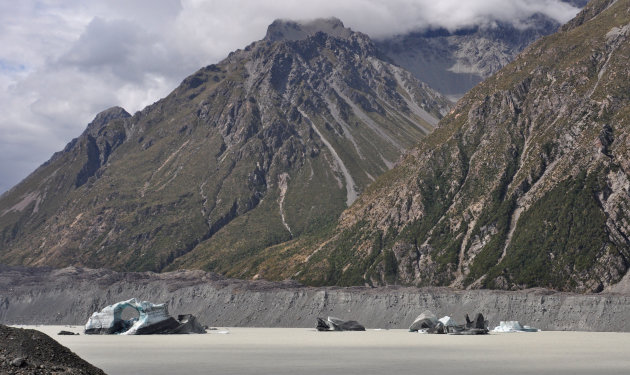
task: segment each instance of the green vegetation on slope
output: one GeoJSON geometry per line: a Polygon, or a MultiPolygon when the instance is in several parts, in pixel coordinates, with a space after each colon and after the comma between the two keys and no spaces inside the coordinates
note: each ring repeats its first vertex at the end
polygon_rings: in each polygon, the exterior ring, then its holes
{"type": "Polygon", "coordinates": [[[495,287],[493,280],[500,275],[517,285],[524,287],[542,286],[559,289],[573,289],[576,282],[575,276],[587,271],[606,250],[611,245],[606,227],[606,217],[600,207],[597,195],[602,189],[605,182],[600,180],[600,173],[587,173],[583,171],[577,177],[568,179],[560,183],[536,202],[523,214],[502,262],[489,272],[486,287],[495,287]]]}

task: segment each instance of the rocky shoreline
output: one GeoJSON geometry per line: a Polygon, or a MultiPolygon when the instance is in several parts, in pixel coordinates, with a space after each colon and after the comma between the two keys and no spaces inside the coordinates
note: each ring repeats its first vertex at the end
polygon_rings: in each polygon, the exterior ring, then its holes
{"type": "Polygon", "coordinates": [[[234,280],[201,271],[181,271],[166,273],[122,273],[101,269],[97,270],[71,267],[61,269],[0,266],[0,324],[62,324],[83,325],[92,313],[107,305],[133,297],[158,303],[166,303],[171,314],[195,314],[202,324],[211,326],[288,327],[315,327],[317,317],[333,316],[359,321],[368,328],[408,328],[418,314],[427,309],[439,315],[449,315],[460,321],[465,315],[480,312],[489,320],[491,326],[498,325],[500,320],[516,320],[546,330],[609,331],[630,332],[630,293],[575,294],[536,289],[515,292],[483,290],[468,290],[464,291],[440,288],[386,287],[380,288],[358,287],[307,287],[292,281],[278,282],[234,280]]]}
{"type": "Polygon", "coordinates": [[[0,324],[0,374],[15,375],[52,375],[57,374],[106,375],[103,371],[80,358],[76,354],[47,335],[37,330],[8,327],[0,324]]]}

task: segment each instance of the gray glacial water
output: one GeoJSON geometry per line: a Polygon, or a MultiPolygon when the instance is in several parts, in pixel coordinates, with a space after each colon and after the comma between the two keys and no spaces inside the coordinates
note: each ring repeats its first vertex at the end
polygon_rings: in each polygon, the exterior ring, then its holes
{"type": "Polygon", "coordinates": [[[398,330],[369,330],[365,332],[318,332],[313,329],[297,328],[228,328],[229,334],[214,333],[195,335],[112,336],[59,336],[55,334],[61,329],[82,332],[82,327],[39,326],[31,327],[45,332],[89,362],[111,375],[134,374],[158,375],[163,374],[302,374],[356,374],[360,375],[381,374],[444,374],[630,374],[630,333],[554,332],[492,334],[484,336],[427,335],[398,330]]]}

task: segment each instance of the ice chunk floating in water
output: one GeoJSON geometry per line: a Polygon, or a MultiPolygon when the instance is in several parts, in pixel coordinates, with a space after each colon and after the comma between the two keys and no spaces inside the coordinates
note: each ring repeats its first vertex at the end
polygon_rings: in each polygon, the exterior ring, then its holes
{"type": "Polygon", "coordinates": [[[493,332],[537,332],[541,330],[535,328],[525,325],[526,326],[521,326],[520,322],[516,321],[500,321],[500,325],[494,328],[493,332]]]}
{"type": "Polygon", "coordinates": [[[179,315],[177,320],[169,315],[165,304],[156,304],[146,301],[140,301],[132,297],[132,299],[107,306],[100,311],[92,314],[85,326],[85,334],[124,334],[128,335],[141,334],[174,334],[197,333],[205,333],[205,329],[199,323],[194,316],[189,314],[183,315],[179,315]],[[134,309],[140,314],[138,318],[126,320],[122,319],[122,311],[129,306],[134,309]]]}
{"type": "Polygon", "coordinates": [[[353,320],[345,321],[341,319],[333,317],[328,317],[326,321],[320,318],[317,318],[317,324],[316,329],[319,331],[365,331],[365,327],[357,322],[353,320]]]}
{"type": "Polygon", "coordinates": [[[409,331],[414,332],[424,329],[429,329],[435,327],[439,321],[435,315],[430,310],[426,310],[416,318],[409,328],[409,331]]]}
{"type": "Polygon", "coordinates": [[[470,320],[468,315],[466,314],[466,325],[459,325],[449,316],[445,316],[439,319],[429,310],[426,310],[418,316],[410,326],[409,331],[412,332],[439,334],[468,335],[480,335],[488,333],[487,324],[488,324],[481,313],[478,313],[474,321],[470,320]]]}

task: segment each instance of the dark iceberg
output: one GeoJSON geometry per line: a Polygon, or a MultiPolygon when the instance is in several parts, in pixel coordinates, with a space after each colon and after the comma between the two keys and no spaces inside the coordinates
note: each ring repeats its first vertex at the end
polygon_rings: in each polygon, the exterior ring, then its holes
{"type": "Polygon", "coordinates": [[[345,321],[344,320],[332,317],[328,317],[326,321],[321,318],[317,318],[317,324],[316,329],[319,331],[365,331],[365,327],[357,322],[353,320],[345,321]]]}

